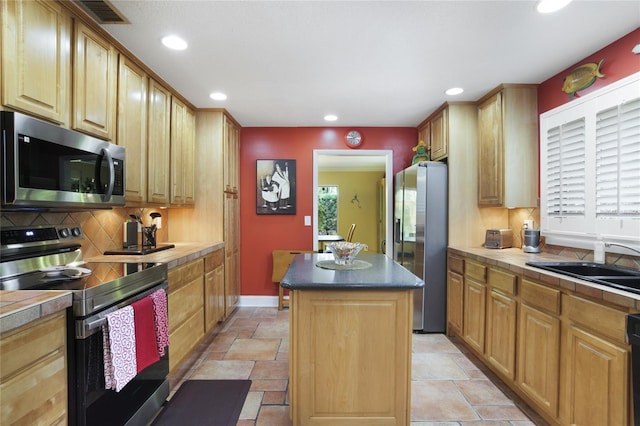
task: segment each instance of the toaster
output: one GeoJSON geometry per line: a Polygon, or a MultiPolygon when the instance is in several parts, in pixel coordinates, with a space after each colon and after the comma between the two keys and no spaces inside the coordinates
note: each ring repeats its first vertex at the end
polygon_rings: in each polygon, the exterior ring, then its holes
{"type": "Polygon", "coordinates": [[[511,229],[487,229],[485,236],[485,242],[484,244],[485,248],[496,249],[508,248],[512,247],[513,243],[513,233],[511,229]]]}

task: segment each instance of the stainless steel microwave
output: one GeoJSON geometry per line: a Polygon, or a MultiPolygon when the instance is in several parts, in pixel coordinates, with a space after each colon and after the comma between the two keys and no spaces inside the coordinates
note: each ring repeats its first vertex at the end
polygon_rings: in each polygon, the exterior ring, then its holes
{"type": "Polygon", "coordinates": [[[78,210],[108,208],[125,205],[125,148],[75,131],[70,130],[15,112],[0,112],[2,147],[1,158],[2,169],[0,186],[3,210],[78,210]]]}

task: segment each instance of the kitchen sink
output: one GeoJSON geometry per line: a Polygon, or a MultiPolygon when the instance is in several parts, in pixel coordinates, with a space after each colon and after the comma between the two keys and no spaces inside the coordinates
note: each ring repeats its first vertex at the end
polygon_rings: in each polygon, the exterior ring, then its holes
{"type": "Polygon", "coordinates": [[[560,274],[620,289],[638,294],[640,294],[640,270],[625,268],[609,265],[590,262],[526,262],[527,265],[539,268],[560,274]]]}

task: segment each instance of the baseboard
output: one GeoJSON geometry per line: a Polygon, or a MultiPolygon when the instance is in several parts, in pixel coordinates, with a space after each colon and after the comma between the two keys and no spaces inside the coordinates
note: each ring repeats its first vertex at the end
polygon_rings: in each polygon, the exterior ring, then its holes
{"type": "Polygon", "coordinates": [[[278,296],[240,296],[238,307],[278,307],[278,296]]]}

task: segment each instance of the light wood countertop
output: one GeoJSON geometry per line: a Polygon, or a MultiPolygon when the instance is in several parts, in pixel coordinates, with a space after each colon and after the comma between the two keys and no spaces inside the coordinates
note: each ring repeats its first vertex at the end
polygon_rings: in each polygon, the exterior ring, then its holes
{"type": "Polygon", "coordinates": [[[6,290],[0,292],[0,334],[9,331],[27,324],[38,319],[63,310],[72,305],[72,296],[70,292],[63,291],[43,290],[6,290]]]}

